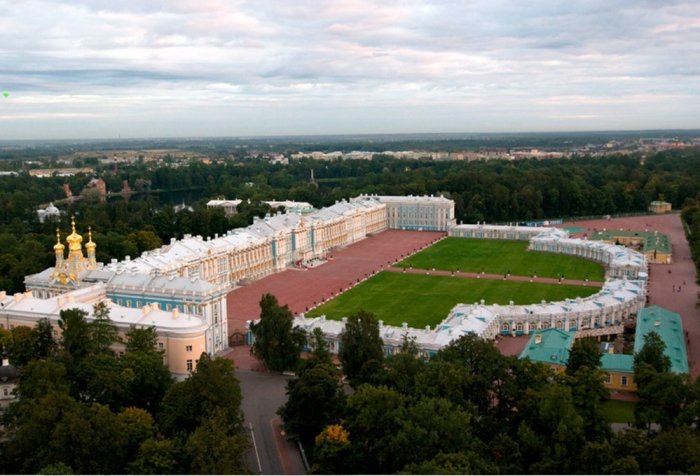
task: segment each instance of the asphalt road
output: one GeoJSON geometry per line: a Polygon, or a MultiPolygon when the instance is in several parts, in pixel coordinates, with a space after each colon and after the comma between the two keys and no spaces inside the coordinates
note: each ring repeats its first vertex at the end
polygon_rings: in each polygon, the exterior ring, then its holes
{"type": "MultiPolygon", "coordinates": [[[[280,437],[279,418],[276,414],[278,408],[286,402],[285,387],[289,377],[278,374],[239,370],[235,373],[240,380],[243,396],[242,409],[245,416],[245,426],[249,429],[251,423],[260,462],[261,474],[305,474],[303,463],[296,445],[280,437]]],[[[250,469],[254,474],[258,474],[258,465],[254,447],[247,456],[250,469]]]]}

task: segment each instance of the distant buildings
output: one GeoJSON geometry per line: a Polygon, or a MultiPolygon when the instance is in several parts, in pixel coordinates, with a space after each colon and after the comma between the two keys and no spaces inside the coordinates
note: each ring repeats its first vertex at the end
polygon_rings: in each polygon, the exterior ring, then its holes
{"type": "Polygon", "coordinates": [[[648,210],[652,213],[660,214],[672,212],[672,204],[668,202],[662,201],[652,201],[649,206],[648,210]]]}
{"type": "Polygon", "coordinates": [[[224,211],[226,216],[234,216],[237,212],[237,206],[243,201],[236,199],[232,200],[220,199],[213,199],[206,203],[207,208],[222,208],[224,211]]]}
{"type": "Polygon", "coordinates": [[[590,239],[620,244],[641,251],[648,262],[658,264],[670,264],[672,260],[672,249],[669,238],[665,235],[657,232],[625,230],[605,230],[594,233],[590,239]]]}
{"type": "Polygon", "coordinates": [[[50,219],[59,218],[61,214],[60,210],[51,203],[44,209],[39,208],[37,211],[38,218],[40,223],[44,223],[46,220],[50,219]]]}
{"type": "Polygon", "coordinates": [[[45,169],[35,169],[29,170],[29,176],[40,177],[63,176],[70,176],[75,175],[81,173],[89,175],[95,173],[94,169],[86,167],[81,168],[67,168],[45,169]]]}

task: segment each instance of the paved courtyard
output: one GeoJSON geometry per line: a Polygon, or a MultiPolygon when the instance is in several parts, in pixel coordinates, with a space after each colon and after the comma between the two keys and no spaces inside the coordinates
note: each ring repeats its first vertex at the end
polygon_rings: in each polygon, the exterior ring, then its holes
{"type": "Polygon", "coordinates": [[[294,314],[304,312],[354,285],[365,277],[388,267],[407,256],[435,242],[446,235],[441,232],[430,232],[387,230],[349,246],[332,252],[328,261],[318,266],[304,270],[293,269],[271,275],[232,291],[227,297],[227,306],[230,332],[244,329],[246,320],[259,319],[259,302],[263,294],[268,293],[275,295],[280,303],[288,305],[294,314]]]}

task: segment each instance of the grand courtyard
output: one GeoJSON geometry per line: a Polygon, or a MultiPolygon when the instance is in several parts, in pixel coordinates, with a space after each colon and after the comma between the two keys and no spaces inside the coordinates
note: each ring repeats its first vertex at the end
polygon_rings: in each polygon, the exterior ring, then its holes
{"type": "Polygon", "coordinates": [[[276,296],[281,304],[288,305],[295,315],[304,313],[310,317],[324,315],[330,319],[340,319],[362,309],[375,313],[386,324],[399,326],[405,322],[413,328],[433,327],[442,321],[456,304],[482,302],[489,304],[524,304],[563,300],[569,298],[586,297],[599,291],[604,270],[599,264],[576,257],[526,251],[527,242],[444,238],[444,233],[388,230],[341,249],[335,250],[328,261],[318,266],[303,270],[289,270],[266,277],[231,292],[228,296],[229,329],[243,330],[247,321],[259,318],[259,301],[263,294],[270,293],[276,296]]]}

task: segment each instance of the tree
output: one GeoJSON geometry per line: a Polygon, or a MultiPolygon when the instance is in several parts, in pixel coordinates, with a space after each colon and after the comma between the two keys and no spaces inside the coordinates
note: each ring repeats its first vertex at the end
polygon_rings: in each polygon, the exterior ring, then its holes
{"type": "Polygon", "coordinates": [[[453,474],[497,474],[496,468],[493,465],[489,464],[480,456],[472,452],[465,453],[439,453],[431,459],[409,464],[398,474],[438,475],[453,474]]]}
{"type": "Polygon", "coordinates": [[[475,443],[471,435],[471,414],[462,408],[454,406],[451,402],[440,398],[423,398],[408,407],[404,419],[401,423],[401,427],[391,439],[389,444],[393,457],[392,463],[395,468],[386,468],[389,472],[394,473],[408,464],[429,460],[441,453],[458,453],[470,450],[475,443]]]}
{"type": "Polygon", "coordinates": [[[399,352],[387,359],[386,372],[386,381],[387,385],[406,395],[411,395],[417,390],[416,383],[416,379],[423,369],[424,371],[425,365],[418,356],[418,349],[414,340],[405,339],[399,352]]]}
{"type": "Polygon", "coordinates": [[[144,441],[139,448],[137,455],[134,461],[129,465],[129,469],[132,474],[176,474],[181,471],[178,455],[180,454],[180,450],[172,440],[164,440],[151,438],[144,441]]]}
{"type": "Polygon", "coordinates": [[[571,349],[566,369],[566,373],[569,375],[573,375],[582,367],[587,367],[590,369],[597,369],[600,367],[601,357],[597,342],[592,338],[584,338],[582,339],[576,339],[571,349]]]}
{"type": "Polygon", "coordinates": [[[45,361],[35,360],[28,363],[22,370],[22,374],[17,387],[18,403],[22,403],[41,398],[51,392],[65,393],[69,393],[69,384],[66,378],[66,368],[61,362],[49,359],[45,361]]]}
{"type": "Polygon", "coordinates": [[[242,428],[243,417],[240,407],[242,396],[239,382],[234,373],[232,361],[221,358],[210,358],[206,353],[202,353],[195,371],[186,380],[173,384],[168,390],[163,399],[159,420],[161,430],[168,436],[180,437],[184,442],[190,434],[218,409],[223,410],[228,425],[232,428],[242,428]]]}
{"type": "Polygon", "coordinates": [[[353,387],[357,387],[362,382],[368,380],[366,375],[362,378],[363,369],[375,362],[383,362],[384,356],[383,342],[379,334],[379,324],[374,315],[365,311],[360,311],[348,318],[343,331],[340,335],[340,347],[339,358],[342,364],[343,371],[353,387]]]}
{"type": "Polygon", "coordinates": [[[666,345],[663,341],[658,333],[651,331],[644,336],[644,343],[641,349],[634,356],[635,381],[639,384],[636,374],[641,371],[646,367],[656,372],[668,372],[671,368],[671,363],[670,359],[665,353],[666,345]]]}
{"type": "Polygon", "coordinates": [[[126,334],[127,341],[126,342],[126,352],[134,352],[138,351],[147,353],[152,352],[157,352],[157,334],[154,326],[144,327],[138,327],[132,326],[126,334]]]}
{"type": "Polygon", "coordinates": [[[316,474],[345,474],[349,472],[355,467],[351,459],[352,455],[351,446],[349,439],[349,434],[340,424],[328,425],[315,439],[313,455],[313,462],[311,466],[311,473],[316,474]]]}
{"type": "Polygon", "coordinates": [[[337,369],[331,363],[320,363],[300,373],[299,378],[289,381],[287,385],[287,401],[278,411],[284,422],[285,429],[289,434],[297,436],[305,444],[310,444],[323,428],[333,422],[341,413],[344,402],[344,395],[341,383],[341,376],[337,369]]]}
{"type": "Polygon", "coordinates": [[[83,417],[80,405],[65,393],[51,392],[39,398],[29,401],[21,407],[20,411],[16,412],[8,426],[9,431],[12,436],[5,444],[4,459],[5,472],[31,474],[50,464],[61,462],[72,467],[77,471],[81,471],[73,465],[73,455],[80,453],[90,434],[89,426],[83,417]],[[74,428],[77,438],[72,439],[70,446],[66,447],[66,430],[70,427],[74,428]]]}
{"type": "Polygon", "coordinates": [[[243,456],[248,447],[248,441],[241,428],[231,426],[225,411],[219,408],[206,418],[198,428],[187,438],[186,451],[191,460],[189,474],[242,474],[247,470],[243,456]]]}
{"type": "Polygon", "coordinates": [[[575,374],[566,377],[565,381],[571,389],[572,401],[578,413],[582,418],[584,423],[584,429],[587,441],[603,441],[610,433],[610,427],[603,412],[603,401],[609,397],[609,392],[604,385],[604,372],[597,368],[592,368],[585,365],[578,368],[575,374]]]}
{"type": "Polygon", "coordinates": [[[287,305],[281,307],[276,298],[270,294],[265,294],[260,301],[261,312],[259,321],[250,325],[250,329],[256,338],[251,350],[256,357],[261,359],[270,370],[279,371],[291,369],[296,369],[299,361],[299,356],[305,342],[305,336],[301,329],[293,326],[293,316],[287,305]]]}
{"type": "Polygon", "coordinates": [[[53,327],[47,318],[43,318],[38,321],[36,325],[32,330],[33,342],[33,354],[35,358],[42,359],[48,358],[54,355],[58,347],[53,335],[53,327]]]}
{"type": "Polygon", "coordinates": [[[153,418],[149,412],[143,409],[134,407],[128,407],[121,411],[117,416],[117,420],[123,429],[126,441],[126,454],[131,455],[136,454],[143,442],[154,436],[155,429],[153,418]]]}
{"type": "Polygon", "coordinates": [[[307,364],[308,365],[315,365],[323,363],[332,364],[332,359],[328,344],[322,330],[319,328],[315,328],[308,340],[311,351],[307,364]]]}
{"type": "Polygon", "coordinates": [[[90,337],[91,330],[86,319],[87,313],[79,309],[67,309],[60,312],[58,324],[62,332],[61,341],[61,346],[67,361],[67,365],[71,367],[79,362],[92,351],[92,341],[90,337]]]}
{"type": "Polygon", "coordinates": [[[638,426],[650,429],[652,423],[659,423],[663,429],[675,428],[681,421],[681,417],[691,397],[691,388],[687,385],[686,376],[667,372],[651,372],[644,378],[644,385],[638,387],[639,401],[635,407],[635,419],[638,426]]]}
{"type": "Polygon", "coordinates": [[[132,327],[127,333],[126,354],[119,359],[122,372],[132,377],[127,381],[125,404],[142,408],[156,414],[159,410],[161,401],[173,382],[173,378],[163,360],[162,352],[156,349],[157,336],[153,327],[141,328],[132,327]]]}
{"type": "Polygon", "coordinates": [[[530,467],[524,468],[526,473],[538,473],[543,474],[556,473],[567,474],[573,472],[575,459],[585,441],[584,423],[582,418],[578,414],[574,406],[570,389],[564,385],[553,383],[536,392],[528,392],[519,407],[523,415],[523,419],[518,430],[518,435],[521,445],[521,450],[524,456],[524,462],[528,463],[530,467]]]}
{"type": "Polygon", "coordinates": [[[90,326],[90,332],[94,348],[98,352],[111,352],[110,347],[115,343],[119,341],[118,330],[109,317],[109,308],[104,301],[100,301],[93,306],[93,320],[90,326]]]}
{"type": "Polygon", "coordinates": [[[401,428],[406,417],[405,398],[399,393],[384,386],[376,387],[365,384],[359,387],[357,391],[348,398],[346,418],[346,428],[350,435],[354,451],[362,455],[357,468],[349,468],[349,472],[358,474],[381,473],[390,473],[394,465],[393,447],[391,443],[395,435],[401,428]]]}
{"type": "Polygon", "coordinates": [[[31,328],[26,326],[16,326],[11,331],[11,339],[7,349],[9,354],[10,360],[15,366],[20,367],[26,364],[34,358],[34,336],[31,328]]]}
{"type": "Polygon", "coordinates": [[[649,445],[649,452],[646,458],[642,469],[652,474],[696,474],[700,473],[700,437],[690,429],[683,427],[672,430],[662,432],[652,439],[649,445]]]}

